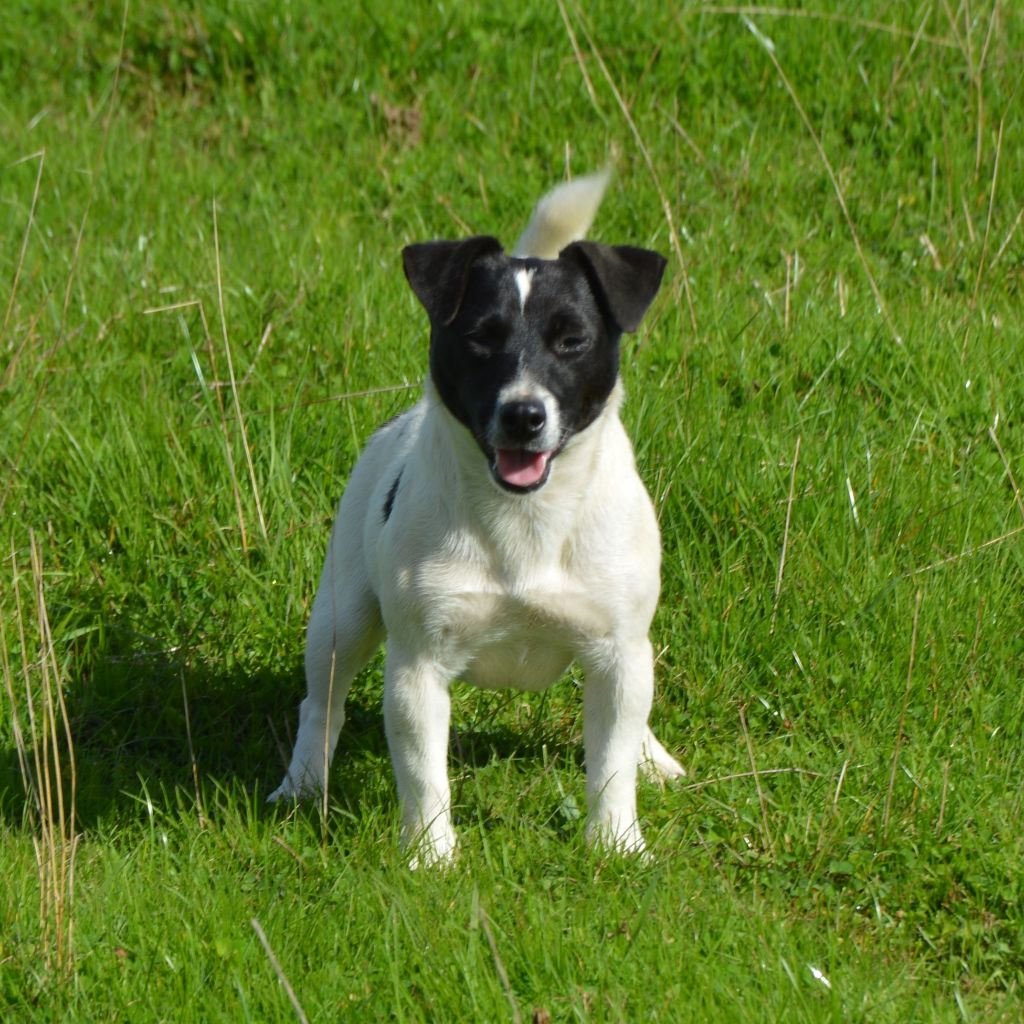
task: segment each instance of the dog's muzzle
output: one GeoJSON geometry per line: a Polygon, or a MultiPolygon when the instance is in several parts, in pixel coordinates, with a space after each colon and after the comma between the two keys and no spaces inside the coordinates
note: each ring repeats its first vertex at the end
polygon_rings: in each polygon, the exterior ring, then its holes
{"type": "Polygon", "coordinates": [[[496,481],[505,489],[516,492],[525,492],[537,489],[545,483],[549,473],[551,460],[556,453],[548,440],[551,424],[544,401],[534,397],[523,397],[508,400],[500,406],[496,417],[498,429],[493,440],[494,459],[491,468],[496,481]]]}

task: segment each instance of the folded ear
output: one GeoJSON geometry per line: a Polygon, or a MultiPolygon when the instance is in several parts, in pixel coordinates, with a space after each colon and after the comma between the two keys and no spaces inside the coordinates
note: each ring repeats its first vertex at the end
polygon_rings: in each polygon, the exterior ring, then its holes
{"type": "Polygon", "coordinates": [[[462,304],[470,270],[474,262],[483,256],[502,252],[502,245],[492,236],[477,236],[461,241],[433,241],[409,245],[402,250],[404,271],[412,289],[426,310],[432,322],[444,325],[450,324],[457,315],[462,304]]]}
{"type": "Polygon", "coordinates": [[[629,246],[610,246],[587,241],[570,244],[559,254],[559,258],[575,261],[582,266],[595,293],[621,331],[630,333],[636,330],[658,291],[667,262],[660,254],[650,250],[629,246]]]}

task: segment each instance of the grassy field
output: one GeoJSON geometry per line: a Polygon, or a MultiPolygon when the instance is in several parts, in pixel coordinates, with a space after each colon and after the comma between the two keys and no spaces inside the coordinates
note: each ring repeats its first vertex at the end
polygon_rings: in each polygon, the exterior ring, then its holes
{"type": "Polygon", "coordinates": [[[1006,0],[810,0],[791,9],[536,0],[501,5],[246,2],[106,5],[23,0],[0,10],[0,1018],[21,1021],[1018,1021],[1024,1013],[1024,688],[1024,375],[1023,8],[1006,0]],[[512,242],[542,190],[614,159],[617,173],[593,237],[655,247],[672,258],[665,285],[639,338],[625,347],[626,417],[664,532],[663,595],[652,638],[659,654],[654,725],[690,773],[681,786],[639,794],[652,859],[599,857],[583,842],[579,676],[538,697],[456,689],[451,769],[463,854],[449,873],[408,872],[397,849],[397,808],[381,723],[379,659],[356,682],[325,808],[267,809],[295,731],[304,628],[335,502],[372,426],[413,402],[426,367],[426,321],[403,280],[398,251],[408,241],[486,231],[512,242]]]}

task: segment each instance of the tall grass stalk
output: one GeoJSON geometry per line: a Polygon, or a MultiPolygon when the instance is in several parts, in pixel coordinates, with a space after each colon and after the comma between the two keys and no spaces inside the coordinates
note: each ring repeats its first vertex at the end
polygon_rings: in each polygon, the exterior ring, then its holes
{"type": "Polygon", "coordinates": [[[13,736],[30,815],[34,818],[33,846],[37,866],[39,898],[39,942],[46,966],[62,973],[70,972],[74,962],[74,877],[78,838],[76,827],[77,777],[72,734],[46,601],[42,553],[34,530],[29,534],[29,567],[26,573],[15,549],[11,553],[12,587],[16,611],[16,642],[21,654],[21,686],[16,686],[16,671],[10,663],[7,630],[0,616],[0,652],[5,690],[10,705],[13,736]],[[24,599],[23,590],[29,590],[30,602],[24,599]]]}

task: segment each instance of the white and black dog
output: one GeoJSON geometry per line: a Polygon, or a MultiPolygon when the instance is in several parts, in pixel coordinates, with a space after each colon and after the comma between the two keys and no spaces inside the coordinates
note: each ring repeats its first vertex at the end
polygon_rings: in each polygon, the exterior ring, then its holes
{"type": "Polygon", "coordinates": [[[619,338],[637,329],[660,284],[666,260],[651,250],[583,241],[608,179],[601,173],[563,185],[542,199],[511,257],[492,236],[414,244],[403,250],[404,273],[431,320],[430,374],[420,403],[377,430],[354,468],[339,508],[308,630],[305,664],[308,692],[301,706],[298,738],[287,774],[271,800],[308,795],[320,791],[344,720],[344,700],[354,676],[385,639],[384,722],[401,805],[403,842],[420,864],[449,861],[456,847],[447,770],[451,683],[456,677],[485,688],[543,689],[556,682],[573,660],[582,665],[589,838],[624,852],[644,849],[635,804],[638,765],[664,779],[684,774],[647,727],[653,692],[653,659],[648,634],[659,591],[660,543],[653,505],[636,471],[632,447],[620,420],[619,338]]]}

